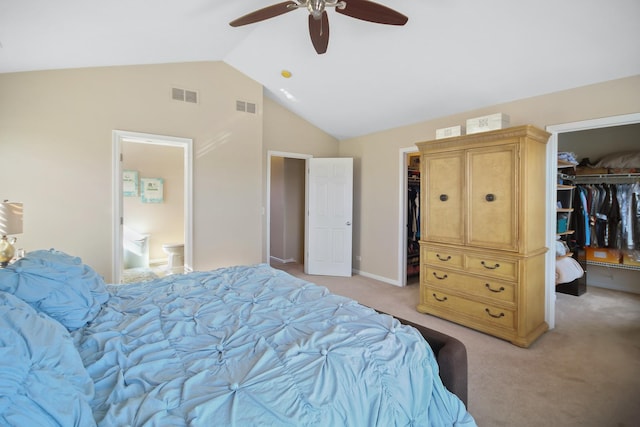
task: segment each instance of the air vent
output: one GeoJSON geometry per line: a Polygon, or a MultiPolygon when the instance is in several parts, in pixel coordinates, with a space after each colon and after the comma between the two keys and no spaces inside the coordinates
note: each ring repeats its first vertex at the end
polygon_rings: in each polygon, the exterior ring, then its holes
{"type": "Polygon", "coordinates": [[[184,89],[176,88],[172,88],[172,99],[175,100],[180,101],[184,101],[185,99],[185,91],[184,89]]]}
{"type": "Polygon", "coordinates": [[[256,114],[257,110],[257,107],[255,103],[246,102],[246,101],[237,100],[236,103],[236,110],[241,112],[245,112],[253,114],[256,114]]]}
{"type": "Polygon", "coordinates": [[[185,102],[196,103],[198,103],[198,93],[194,91],[186,90],[185,91],[185,102]]]}
{"type": "Polygon", "coordinates": [[[199,92],[180,88],[173,87],[171,96],[173,100],[186,102],[193,103],[198,104],[198,93],[199,92]]]}

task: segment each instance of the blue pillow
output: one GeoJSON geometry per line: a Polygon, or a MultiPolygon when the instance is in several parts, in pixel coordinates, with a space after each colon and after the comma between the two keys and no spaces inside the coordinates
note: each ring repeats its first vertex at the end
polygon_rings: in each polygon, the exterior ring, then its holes
{"type": "Polygon", "coordinates": [[[22,300],[10,294],[0,291],[0,425],[23,426],[95,426],[90,402],[94,394],[94,384],[84,367],[83,362],[71,339],[69,332],[61,325],[44,314],[37,312],[22,300]]]}
{"type": "Polygon", "coordinates": [[[29,252],[27,256],[10,265],[4,269],[0,269],[0,290],[13,294],[22,299],[38,310],[43,312],[61,323],[70,330],[74,330],[83,326],[95,318],[103,303],[107,301],[109,296],[103,278],[96,273],[92,268],[82,263],[81,259],[54,249],[29,252]]]}

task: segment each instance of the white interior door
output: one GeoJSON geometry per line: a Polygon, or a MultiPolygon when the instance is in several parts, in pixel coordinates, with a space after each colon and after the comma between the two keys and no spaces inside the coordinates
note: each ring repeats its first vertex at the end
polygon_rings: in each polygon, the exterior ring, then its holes
{"type": "Polygon", "coordinates": [[[306,231],[306,255],[305,270],[306,274],[341,276],[351,276],[352,270],[352,236],[353,158],[313,158],[308,160],[308,215],[306,231]]]}

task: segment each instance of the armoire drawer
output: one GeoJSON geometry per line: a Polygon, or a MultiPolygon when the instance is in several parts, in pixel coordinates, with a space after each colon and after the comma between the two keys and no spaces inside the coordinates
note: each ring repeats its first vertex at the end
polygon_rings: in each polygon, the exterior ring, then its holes
{"type": "Polygon", "coordinates": [[[425,279],[426,283],[438,287],[465,293],[474,297],[478,296],[492,299],[503,302],[515,303],[515,288],[513,283],[463,274],[446,270],[429,267],[425,267],[425,279]]]}
{"type": "Polygon", "coordinates": [[[518,265],[517,261],[503,259],[496,257],[490,257],[472,254],[466,254],[466,270],[471,273],[476,273],[509,280],[517,280],[518,272],[518,265]]]}
{"type": "Polygon", "coordinates": [[[450,268],[462,268],[463,264],[463,257],[462,253],[450,252],[446,250],[432,249],[426,249],[426,247],[423,251],[423,259],[426,259],[427,264],[450,268]]]}
{"type": "Polygon", "coordinates": [[[425,289],[426,295],[426,304],[437,309],[446,310],[460,313],[466,316],[470,316],[486,324],[498,326],[511,329],[515,329],[515,311],[506,309],[456,296],[431,288],[425,289]]]}

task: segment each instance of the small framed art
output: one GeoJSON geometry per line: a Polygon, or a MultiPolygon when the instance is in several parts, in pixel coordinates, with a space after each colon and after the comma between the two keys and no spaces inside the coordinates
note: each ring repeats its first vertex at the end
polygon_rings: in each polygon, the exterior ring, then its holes
{"type": "Polygon", "coordinates": [[[123,170],[123,196],[128,197],[138,197],[138,187],[139,183],[138,176],[138,172],[133,170],[123,170]]]}
{"type": "Polygon", "coordinates": [[[141,188],[141,201],[144,203],[163,203],[163,190],[164,178],[140,178],[141,188]]]}

